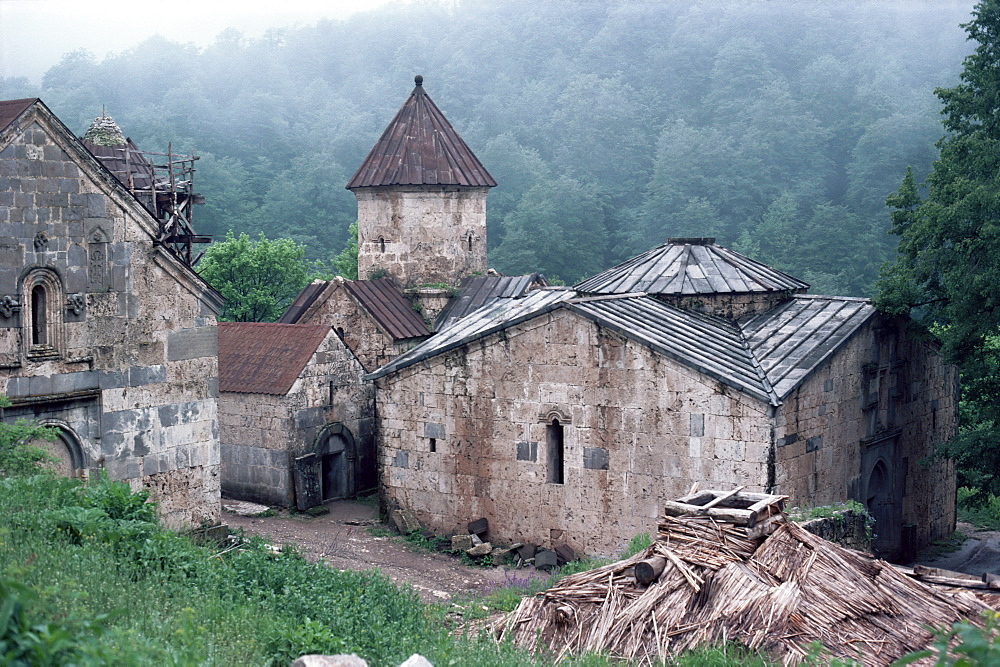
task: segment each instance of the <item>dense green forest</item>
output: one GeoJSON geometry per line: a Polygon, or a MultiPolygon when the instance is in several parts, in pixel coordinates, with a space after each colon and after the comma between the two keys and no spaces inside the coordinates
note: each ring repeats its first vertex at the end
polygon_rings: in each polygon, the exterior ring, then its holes
{"type": "Polygon", "coordinates": [[[344,185],[412,88],[413,74],[425,75],[425,88],[499,182],[488,200],[490,264],[507,274],[537,270],[570,283],[674,236],[707,236],[809,281],[814,292],[868,295],[880,265],[896,252],[884,198],[897,188],[908,164],[919,182],[929,173],[941,131],[935,88],[954,85],[970,46],[959,24],[968,21],[973,3],[763,1],[581,2],[464,1],[396,4],[340,20],[277,31],[252,40],[230,29],[205,49],[155,38],[99,61],[85,52],[68,53],[35,87],[23,78],[0,79],[0,99],[38,95],[80,135],[104,105],[127,134],[146,150],[179,149],[200,154],[197,188],[209,199],[196,216],[198,231],[223,237],[228,230],[295,239],[307,246],[307,259],[329,261],[346,244],[357,206],[344,185]]]}

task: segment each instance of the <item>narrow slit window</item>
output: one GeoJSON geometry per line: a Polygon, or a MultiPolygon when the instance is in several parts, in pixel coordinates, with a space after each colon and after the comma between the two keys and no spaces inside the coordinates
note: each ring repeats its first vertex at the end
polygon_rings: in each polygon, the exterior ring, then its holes
{"type": "Polygon", "coordinates": [[[548,482],[555,484],[564,484],[564,428],[557,418],[553,418],[551,423],[546,426],[547,443],[548,475],[548,482]]]}
{"type": "Polygon", "coordinates": [[[32,288],[31,295],[31,327],[32,345],[44,345],[48,344],[46,325],[46,319],[47,297],[45,288],[41,285],[37,285],[32,288]]]}
{"type": "Polygon", "coordinates": [[[473,249],[473,240],[471,235],[469,235],[467,239],[467,244],[468,250],[470,253],[473,249]]]}
{"type": "Polygon", "coordinates": [[[385,239],[381,237],[379,239],[380,253],[385,253],[386,249],[386,246],[385,239]]]}
{"type": "Polygon", "coordinates": [[[432,453],[436,452],[436,438],[430,438],[429,441],[429,451],[432,453]]]}

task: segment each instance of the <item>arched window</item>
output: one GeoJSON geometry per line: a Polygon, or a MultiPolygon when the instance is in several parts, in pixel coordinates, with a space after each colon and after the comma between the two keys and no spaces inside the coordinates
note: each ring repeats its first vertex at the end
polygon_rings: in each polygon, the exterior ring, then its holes
{"type": "Polygon", "coordinates": [[[564,484],[564,429],[558,418],[553,418],[550,423],[546,426],[548,477],[547,482],[555,484],[564,484]]]}
{"type": "Polygon", "coordinates": [[[46,309],[47,300],[45,287],[42,285],[36,285],[32,288],[31,295],[31,318],[32,322],[31,331],[31,344],[34,346],[48,344],[46,325],[47,316],[46,309]]]}
{"type": "Polygon", "coordinates": [[[27,346],[27,357],[58,357],[62,351],[64,296],[61,282],[57,274],[49,269],[37,268],[32,270],[23,278],[22,291],[22,330],[23,339],[27,346]]]}

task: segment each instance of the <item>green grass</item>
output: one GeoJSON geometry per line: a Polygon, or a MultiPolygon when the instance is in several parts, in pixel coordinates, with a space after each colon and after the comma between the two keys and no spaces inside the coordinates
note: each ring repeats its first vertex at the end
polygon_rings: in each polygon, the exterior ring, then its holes
{"type": "Polygon", "coordinates": [[[398,588],[377,572],[342,572],[304,560],[291,549],[274,556],[259,539],[248,540],[244,548],[219,555],[223,548],[197,546],[188,537],[161,529],[150,518],[143,496],[128,493],[126,485],[101,480],[85,487],[74,481],[43,476],[0,479],[0,630],[0,663],[22,664],[239,665],[286,664],[304,652],[357,653],[374,665],[398,665],[414,652],[427,656],[434,664],[506,665],[547,664],[546,660],[485,639],[457,639],[449,635],[440,608],[424,606],[411,588],[398,588]]]}

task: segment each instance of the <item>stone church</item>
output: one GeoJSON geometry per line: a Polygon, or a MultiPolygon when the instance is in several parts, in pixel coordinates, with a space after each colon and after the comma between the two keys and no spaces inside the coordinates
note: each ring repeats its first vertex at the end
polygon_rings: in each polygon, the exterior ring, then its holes
{"type": "Polygon", "coordinates": [[[418,76],[414,90],[349,183],[359,202],[359,264],[362,274],[387,276],[436,332],[392,330],[389,303],[402,304],[396,292],[365,305],[360,281],[308,288],[286,316],[330,324],[362,360],[375,389],[376,433],[381,494],[386,506],[412,509],[426,525],[442,534],[461,530],[469,520],[487,517],[493,540],[570,546],[582,553],[611,553],[636,534],[654,531],[664,501],[684,494],[693,485],[787,494],[791,504],[804,507],[859,500],[877,517],[875,550],[891,558],[953,531],[955,519],[955,474],[951,462],[930,459],[935,444],[953,436],[956,426],[956,370],[943,362],[934,344],[910,337],[903,321],[878,313],[866,299],[807,295],[808,284],[702,238],[674,239],[570,288],[549,288],[541,276],[509,278],[485,274],[485,196],[495,182],[426,94],[418,76]],[[436,282],[452,287],[450,297],[425,293],[436,282]]]}
{"type": "Polygon", "coordinates": [[[101,468],[111,477],[151,491],[168,525],[187,526],[218,521],[220,484],[217,415],[218,384],[216,318],[222,298],[191,269],[191,242],[198,241],[177,206],[186,208],[197,199],[191,192],[168,188],[152,166],[109,118],[100,118],[83,139],[78,139],[38,98],[0,102],[0,388],[13,405],[2,410],[4,421],[25,417],[58,429],[57,442],[46,443],[64,474],[80,476],[101,468]]]}

